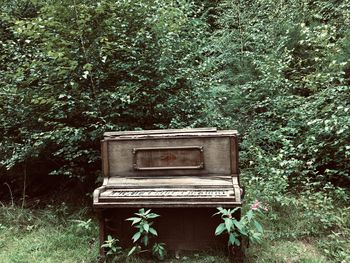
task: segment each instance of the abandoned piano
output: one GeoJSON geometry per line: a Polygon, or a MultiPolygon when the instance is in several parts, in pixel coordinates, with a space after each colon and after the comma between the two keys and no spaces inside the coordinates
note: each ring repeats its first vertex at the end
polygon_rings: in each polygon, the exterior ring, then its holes
{"type": "Polygon", "coordinates": [[[161,216],[155,220],[154,225],[159,235],[159,241],[166,243],[167,249],[180,250],[202,249],[223,245],[222,237],[215,237],[215,229],[221,219],[217,217],[212,217],[218,207],[231,207],[241,206],[239,177],[237,131],[231,130],[219,131],[214,128],[201,128],[197,129],[163,130],[154,130],[122,132],[106,132],[102,141],[102,162],[104,178],[103,185],[95,190],[93,196],[93,206],[99,216],[100,226],[100,242],[103,243],[107,235],[115,236],[120,240],[122,245],[127,246],[131,244],[131,237],[134,230],[125,219],[132,216],[139,208],[150,209],[161,216]]]}

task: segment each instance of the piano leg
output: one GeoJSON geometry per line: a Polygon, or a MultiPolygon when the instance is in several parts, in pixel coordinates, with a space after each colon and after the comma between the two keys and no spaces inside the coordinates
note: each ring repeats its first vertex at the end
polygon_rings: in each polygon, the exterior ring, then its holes
{"type": "Polygon", "coordinates": [[[229,256],[230,262],[237,263],[243,263],[244,261],[244,257],[243,246],[241,245],[239,246],[229,246],[228,249],[229,256]]]}
{"type": "MultiPolygon", "coordinates": [[[[243,241],[241,237],[239,237],[240,245],[238,246],[231,246],[233,245],[228,246],[228,251],[230,262],[241,263],[245,262],[244,261],[244,248],[243,241]]],[[[234,217],[238,220],[242,219],[241,218],[241,210],[239,210],[235,212],[234,217]]]]}
{"type": "Polygon", "coordinates": [[[101,247],[106,239],[105,232],[105,220],[104,216],[103,211],[97,211],[97,217],[99,225],[99,247],[100,255],[99,262],[105,262],[106,258],[106,254],[104,248],[101,247]]]}

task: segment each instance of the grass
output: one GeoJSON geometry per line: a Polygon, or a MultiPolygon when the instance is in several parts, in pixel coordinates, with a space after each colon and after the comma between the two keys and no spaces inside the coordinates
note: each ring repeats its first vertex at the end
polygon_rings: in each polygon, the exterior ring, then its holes
{"type": "Polygon", "coordinates": [[[96,262],[96,256],[98,252],[98,246],[96,237],[98,236],[97,227],[93,224],[86,226],[79,225],[75,219],[82,219],[86,215],[84,211],[74,212],[70,215],[63,213],[59,209],[49,208],[42,210],[31,211],[29,210],[11,207],[2,207],[0,210],[0,263],[45,263],[51,263],[58,262],[63,263],[82,262],[96,262]]]}
{"type": "MultiPolygon", "coordinates": [[[[98,229],[92,214],[85,209],[76,209],[63,204],[59,206],[49,206],[43,209],[23,209],[10,206],[0,206],[0,263],[90,263],[97,262],[98,252],[98,229]]],[[[323,230],[318,226],[313,226],[310,217],[305,216],[305,208],[294,210],[279,208],[263,221],[265,228],[265,238],[262,244],[254,244],[245,250],[245,262],[267,263],[274,262],[297,263],[350,262],[349,227],[349,210],[340,215],[334,209],[334,214],[342,224],[323,230]]],[[[178,260],[171,256],[164,262],[171,263],[179,262],[208,263],[229,263],[227,257],[218,251],[183,253],[178,260]]],[[[141,263],[154,262],[136,257],[127,258],[125,253],[117,257],[115,262],[141,263]]],[[[328,220],[332,221],[331,214],[327,214],[328,220]]]]}
{"type": "MultiPolygon", "coordinates": [[[[220,252],[216,251],[212,251],[210,252],[201,252],[187,253],[180,256],[181,257],[177,259],[172,255],[168,256],[166,260],[162,262],[169,263],[229,263],[229,261],[227,257],[220,252]]],[[[147,263],[154,262],[153,260],[149,259],[142,259],[139,257],[132,257],[128,258],[125,254],[122,255],[117,257],[115,262],[136,263],[147,263]]]]}
{"type": "Polygon", "coordinates": [[[322,255],[315,245],[315,244],[297,240],[293,241],[287,241],[283,241],[273,242],[258,247],[254,247],[248,251],[248,262],[270,263],[271,262],[285,262],[292,263],[296,262],[305,263],[323,263],[330,262],[326,257],[322,255]]]}

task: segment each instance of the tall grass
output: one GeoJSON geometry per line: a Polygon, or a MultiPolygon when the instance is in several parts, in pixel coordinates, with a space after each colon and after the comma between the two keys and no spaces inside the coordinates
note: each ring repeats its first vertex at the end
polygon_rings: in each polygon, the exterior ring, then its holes
{"type": "MultiPolygon", "coordinates": [[[[98,228],[92,214],[85,209],[77,209],[63,204],[59,206],[49,206],[43,209],[23,209],[13,206],[0,206],[0,263],[89,263],[98,262],[98,228]]],[[[349,209],[344,208],[342,215],[336,212],[340,210],[334,210],[334,214],[329,213],[328,217],[336,216],[339,223],[336,227],[323,229],[319,226],[312,226],[306,212],[312,210],[312,200],[299,200],[295,199],[287,208],[281,207],[271,207],[272,211],[269,216],[264,219],[263,223],[265,230],[264,241],[260,244],[253,244],[245,249],[245,262],[268,263],[272,262],[305,263],[350,262],[349,225],[349,209]]],[[[164,262],[223,263],[229,263],[228,257],[217,251],[206,251],[202,252],[182,253],[179,259],[175,259],[171,254],[164,262]]],[[[142,263],[151,261],[135,257],[127,258],[126,251],[122,254],[117,256],[114,262],[142,263]]]]}
{"type": "Polygon", "coordinates": [[[96,225],[93,223],[85,225],[80,222],[87,222],[86,210],[69,213],[64,205],[59,207],[49,207],[45,209],[37,210],[31,210],[12,207],[0,207],[0,263],[52,263],[56,262],[65,263],[79,262],[84,263],[96,262],[98,251],[98,247],[97,238],[98,234],[96,225]]]}

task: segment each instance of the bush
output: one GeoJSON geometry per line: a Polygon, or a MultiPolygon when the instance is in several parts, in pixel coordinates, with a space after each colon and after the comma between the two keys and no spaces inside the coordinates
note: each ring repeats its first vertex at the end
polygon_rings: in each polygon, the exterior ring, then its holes
{"type": "Polygon", "coordinates": [[[114,1],[104,0],[99,2],[93,1],[35,1],[18,1],[1,7],[0,78],[1,91],[0,95],[1,119],[0,130],[3,136],[0,141],[1,169],[9,169],[20,167],[24,164],[32,175],[38,173],[43,177],[48,173],[55,175],[63,175],[91,181],[99,172],[100,157],[99,142],[104,131],[149,128],[165,128],[169,126],[191,125],[191,121],[200,110],[200,105],[192,108],[191,99],[199,95],[193,82],[198,77],[196,68],[203,58],[201,51],[205,38],[205,24],[197,17],[200,10],[194,5],[185,1],[176,4],[171,1],[114,1]],[[32,12],[29,17],[29,7],[32,12]]]}

